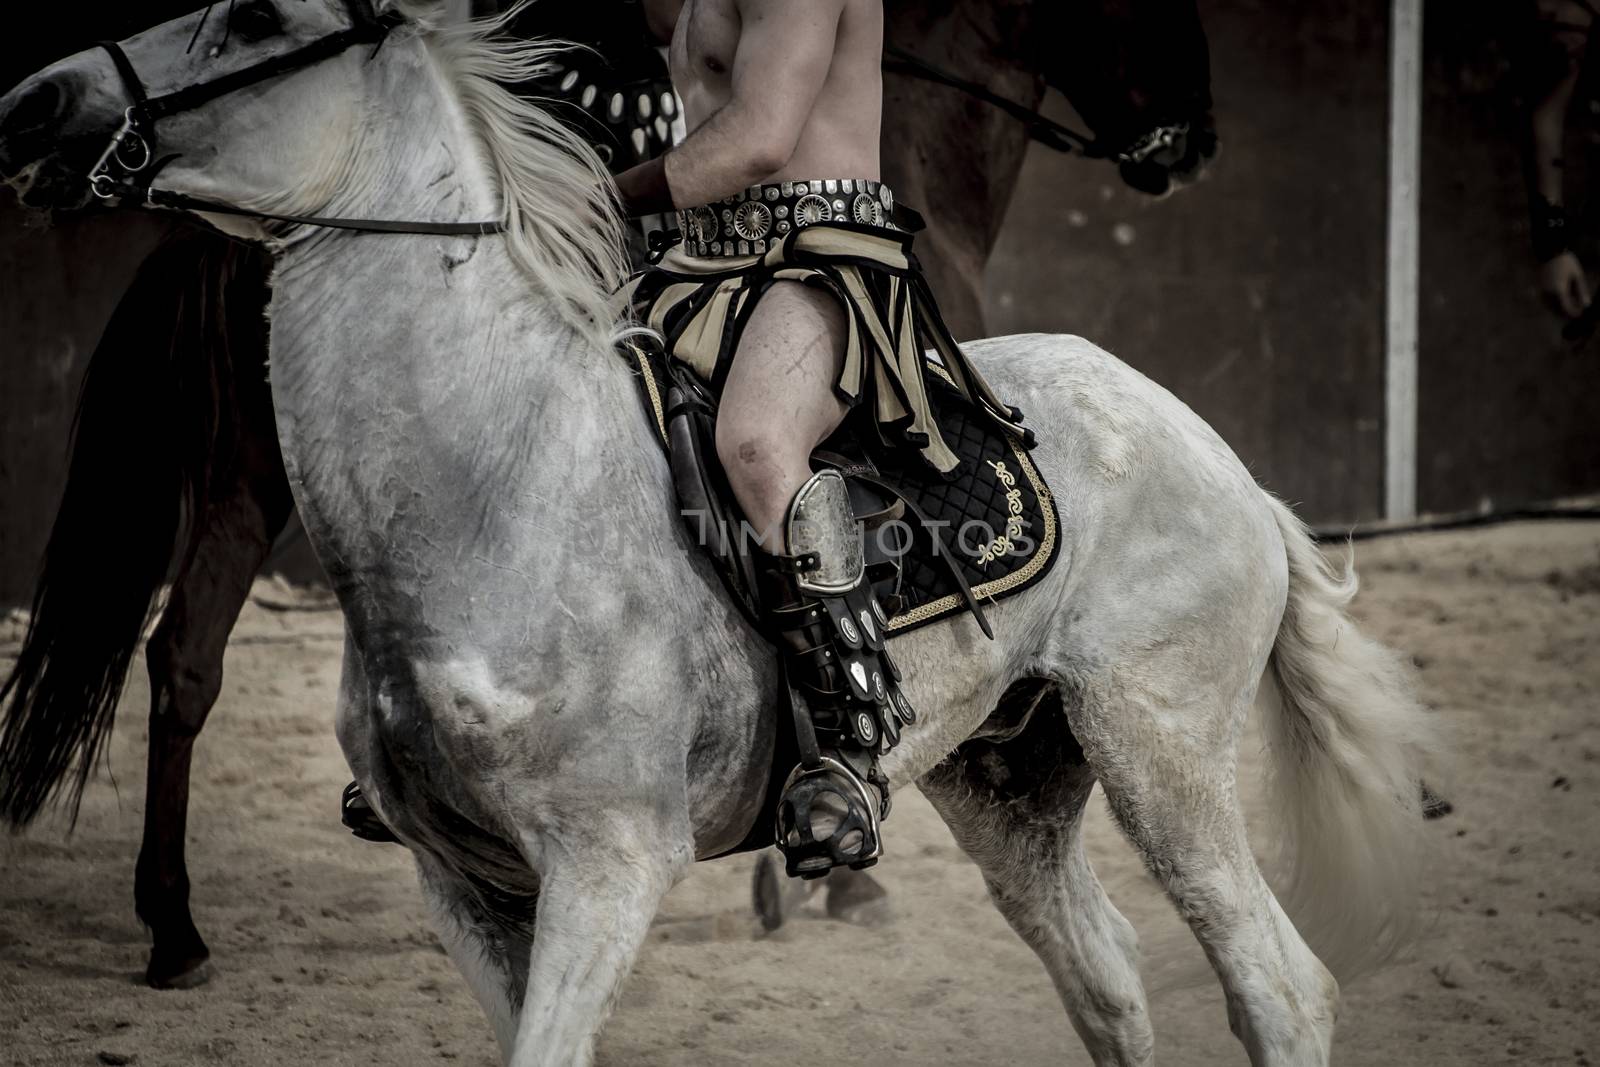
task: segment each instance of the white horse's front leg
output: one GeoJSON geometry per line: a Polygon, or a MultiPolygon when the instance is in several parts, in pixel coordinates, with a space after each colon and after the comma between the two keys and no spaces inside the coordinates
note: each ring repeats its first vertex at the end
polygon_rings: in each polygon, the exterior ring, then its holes
{"type": "Polygon", "coordinates": [[[569,830],[559,839],[530,842],[530,852],[539,855],[542,883],[527,985],[514,1047],[508,1062],[512,1067],[575,1067],[592,1063],[594,1042],[642,945],[663,895],[681,878],[694,858],[687,822],[662,828],[660,816],[652,813],[635,821],[616,813],[586,828],[579,839],[569,830]]]}

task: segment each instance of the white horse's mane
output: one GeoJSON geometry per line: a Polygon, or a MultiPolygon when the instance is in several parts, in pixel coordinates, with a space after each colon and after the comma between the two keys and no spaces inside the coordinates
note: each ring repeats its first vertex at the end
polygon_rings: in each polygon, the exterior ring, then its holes
{"type": "Polygon", "coordinates": [[[440,25],[438,0],[395,0],[395,6],[423,29],[422,38],[449,77],[476,132],[497,183],[509,254],[539,289],[553,297],[558,310],[573,328],[606,348],[617,333],[618,312],[611,297],[627,274],[622,225],[609,172],[589,143],[537,104],[505,88],[550,72],[554,59],[572,47],[559,41],[514,39],[503,31],[524,5],[518,4],[496,17],[440,25]]]}

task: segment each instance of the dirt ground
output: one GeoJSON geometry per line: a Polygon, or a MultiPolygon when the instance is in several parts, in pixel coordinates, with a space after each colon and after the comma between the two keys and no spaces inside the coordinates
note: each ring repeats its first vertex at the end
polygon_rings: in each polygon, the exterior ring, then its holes
{"type": "MultiPolygon", "coordinates": [[[[349,839],[335,819],[337,793],[348,777],[331,732],[340,622],[332,611],[274,610],[274,590],[260,586],[228,653],[226,687],[197,753],[190,843],[196,919],[212,945],[217,976],[200,990],[156,993],[140,984],[147,938],[132,913],[131,884],[142,814],[144,678],[131,682],[113,746],[112,770],[91,787],[75,836],[56,822],[0,844],[0,1064],[493,1064],[495,1046],[477,1006],[426,927],[407,853],[349,839]]],[[[1432,927],[1403,960],[1347,989],[1335,1059],[1342,1064],[1587,1064],[1600,1055],[1600,525],[1546,523],[1401,537],[1362,545],[1361,616],[1378,635],[1415,654],[1427,702],[1454,727],[1459,763],[1443,787],[1457,812],[1430,826],[1436,871],[1427,901],[1432,927]]],[[[898,801],[881,876],[892,896],[892,916],[870,929],[828,920],[817,906],[774,936],[762,937],[748,908],[749,856],[701,866],[670,896],[600,1045],[601,1064],[1087,1064],[1042,968],[989,905],[979,876],[919,795],[898,801]]],[[[1090,852],[1110,893],[1141,933],[1161,1063],[1243,1063],[1204,959],[1096,801],[1091,815],[1090,852]]]]}

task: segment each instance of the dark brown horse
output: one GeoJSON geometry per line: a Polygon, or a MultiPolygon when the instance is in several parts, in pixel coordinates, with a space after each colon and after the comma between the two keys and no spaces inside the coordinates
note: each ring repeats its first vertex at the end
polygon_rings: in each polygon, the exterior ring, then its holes
{"type": "MultiPolygon", "coordinates": [[[[1116,164],[1128,185],[1156,195],[1196,177],[1218,147],[1211,117],[1209,52],[1194,0],[988,0],[892,0],[886,6],[886,41],[892,56],[906,55],[1031,112],[1040,107],[1048,89],[1060,90],[1095,135],[1087,153],[1116,164]]],[[[984,336],[982,288],[985,269],[1001,230],[1032,137],[1027,122],[971,92],[907,71],[908,63],[890,61],[884,81],[883,176],[905,202],[918,206],[929,223],[915,245],[949,325],[959,339],[984,336]]],[[[1049,128],[1039,130],[1040,139],[1060,146],[1049,128]]]]}
{"type": "MultiPolygon", "coordinates": [[[[156,987],[194,986],[209,977],[209,950],[191,918],[184,848],[192,748],[220,690],[223,652],[254,577],[293,512],[266,379],[266,257],[215,235],[197,231],[170,242],[142,268],[104,333],[85,382],[66,493],[50,538],[22,654],[0,693],[0,813],[14,828],[28,825],[64,783],[68,804],[75,805],[109,729],[127,670],[152,611],[161,613],[146,650],[152,697],[144,835],[136,872],[136,909],[154,939],[146,979],[156,987]],[[209,397],[204,424],[151,427],[150,413],[197,389],[209,397]],[[155,344],[166,359],[129,359],[130,349],[155,344]],[[114,530],[118,551],[105,551],[114,530]]],[[[1048,86],[1062,89],[1095,135],[1096,153],[1118,164],[1129,183],[1155,192],[1195,169],[1212,147],[1206,47],[1192,0],[893,0],[886,6],[888,41],[934,69],[917,76],[892,67],[885,79],[884,169],[904,201],[922,206],[931,224],[918,245],[953,327],[963,337],[982,333],[981,282],[1030,140],[1030,127],[1011,112],[1037,108],[1048,86]]],[[[48,126],[52,101],[24,101],[48,126]]],[[[109,132],[82,131],[89,145],[109,132]]],[[[27,129],[11,115],[7,130],[27,129]]]]}

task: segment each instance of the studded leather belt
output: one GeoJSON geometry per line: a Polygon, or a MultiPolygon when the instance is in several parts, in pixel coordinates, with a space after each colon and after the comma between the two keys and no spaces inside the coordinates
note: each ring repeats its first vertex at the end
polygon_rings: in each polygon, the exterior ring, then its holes
{"type": "Polygon", "coordinates": [[[826,222],[849,222],[891,230],[903,229],[896,224],[892,190],[879,181],[860,179],[825,179],[808,181],[789,181],[753,186],[719,202],[676,212],[686,254],[702,257],[717,257],[761,255],[795,228],[826,222]]]}

